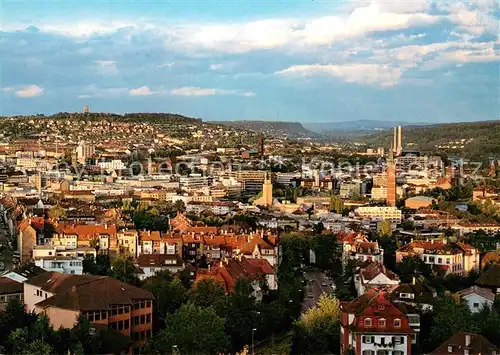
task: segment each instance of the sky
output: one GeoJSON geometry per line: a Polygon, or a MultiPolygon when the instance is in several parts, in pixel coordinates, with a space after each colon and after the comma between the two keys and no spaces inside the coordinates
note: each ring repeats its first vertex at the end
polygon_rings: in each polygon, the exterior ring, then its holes
{"type": "Polygon", "coordinates": [[[496,0],[343,1],[255,0],[110,0],[106,1],[88,0],[0,0],[0,115],[9,115],[82,111],[85,104],[94,112],[172,112],[209,120],[271,120],[309,122],[332,122],[364,119],[411,122],[450,122],[500,119],[500,75],[499,6],[496,0]]]}

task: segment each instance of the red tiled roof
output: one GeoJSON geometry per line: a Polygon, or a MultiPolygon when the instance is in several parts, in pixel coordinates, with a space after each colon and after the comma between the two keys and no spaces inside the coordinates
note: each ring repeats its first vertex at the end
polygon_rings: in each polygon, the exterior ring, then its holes
{"type": "Polygon", "coordinates": [[[162,239],[159,231],[142,231],[139,233],[139,237],[142,242],[142,240],[147,241],[159,241],[162,239]]]}
{"type": "Polygon", "coordinates": [[[93,239],[100,235],[108,235],[113,238],[117,238],[116,237],[117,230],[116,225],[102,225],[74,224],[59,224],[55,226],[58,233],[66,235],[77,235],[79,239],[93,239]]]}

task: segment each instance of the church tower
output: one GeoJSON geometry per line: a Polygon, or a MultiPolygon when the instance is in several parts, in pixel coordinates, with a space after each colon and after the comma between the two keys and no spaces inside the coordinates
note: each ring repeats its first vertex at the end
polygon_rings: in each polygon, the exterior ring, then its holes
{"type": "Polygon", "coordinates": [[[391,207],[396,206],[396,178],[395,165],[393,153],[391,148],[388,155],[386,172],[387,180],[386,184],[387,192],[387,205],[391,207]]]}
{"type": "Polygon", "coordinates": [[[263,188],[262,203],[263,201],[264,206],[271,206],[273,203],[273,188],[270,173],[266,172],[263,188]]]}

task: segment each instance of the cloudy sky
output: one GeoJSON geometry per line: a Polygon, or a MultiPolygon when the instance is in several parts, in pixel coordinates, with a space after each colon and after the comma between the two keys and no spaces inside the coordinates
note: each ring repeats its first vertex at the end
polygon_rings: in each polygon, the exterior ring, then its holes
{"type": "Polygon", "coordinates": [[[499,119],[500,76],[499,7],[495,0],[346,1],[266,0],[161,0],[149,1],[3,0],[0,5],[0,114],[6,115],[79,111],[87,103],[92,111],[127,112],[174,112],[210,120],[254,119],[323,122],[359,119],[374,119],[422,122],[446,122],[499,119]]]}

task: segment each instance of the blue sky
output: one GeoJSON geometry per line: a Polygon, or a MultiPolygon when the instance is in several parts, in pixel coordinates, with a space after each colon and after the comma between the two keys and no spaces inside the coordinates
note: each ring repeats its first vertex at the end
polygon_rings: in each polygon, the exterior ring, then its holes
{"type": "Polygon", "coordinates": [[[81,111],[85,103],[92,111],[125,112],[174,112],[210,120],[264,119],[309,122],[327,122],[361,119],[394,120],[416,122],[448,122],[499,119],[500,75],[499,9],[496,0],[342,1],[230,1],[226,0],[160,1],[40,1],[4,0],[0,5],[0,115],[6,115],[81,111]]]}

